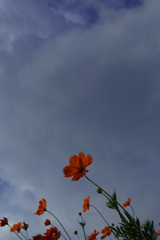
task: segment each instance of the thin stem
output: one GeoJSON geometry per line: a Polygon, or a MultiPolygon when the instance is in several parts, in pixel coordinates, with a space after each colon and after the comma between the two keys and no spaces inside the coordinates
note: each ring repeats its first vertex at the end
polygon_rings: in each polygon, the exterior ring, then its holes
{"type": "Polygon", "coordinates": [[[26,230],[27,239],[29,239],[28,233],[26,228],[25,232],[26,230]]]}
{"type": "Polygon", "coordinates": [[[133,219],[134,217],[134,210],[132,206],[130,205],[129,205],[131,208],[133,212],[133,219]]]}
{"type": "MultiPolygon", "coordinates": [[[[23,240],[18,234],[14,231],[15,234],[22,240],[23,240]]],[[[13,228],[8,224],[7,225],[11,228],[9,229],[13,228]]]]}
{"type": "Polygon", "coordinates": [[[80,240],[78,233],[77,235],[78,239],[80,240]]]}
{"type": "Polygon", "coordinates": [[[106,220],[103,216],[95,206],[89,204],[89,206],[90,206],[96,209],[96,210],[107,224],[109,226],[108,222],[106,220]]]}
{"type": "MultiPolygon", "coordinates": [[[[144,235],[142,231],[138,226],[134,219],[124,207],[118,202],[117,201],[117,205],[119,205],[124,211],[125,212],[130,216],[137,228],[138,227],[139,228],[141,235],[144,239],[145,239],[144,235]]],[[[110,195],[102,188],[97,184],[90,179],[84,174],[84,175],[87,179],[88,180],[93,184],[102,190],[106,195],[112,199],[113,199],[111,195],[110,195]]],[[[116,210],[119,212],[117,209],[116,210]]]]}
{"type": "MultiPolygon", "coordinates": [[[[67,240],[62,233],[61,232],[62,237],[67,240]]],[[[50,224],[52,227],[56,227],[54,225],[50,224]]]]}
{"type": "Polygon", "coordinates": [[[51,211],[45,210],[52,215],[59,223],[69,238],[71,240],[71,239],[67,232],[61,223],[56,217],[55,215],[50,212],[51,211]]]}
{"type": "Polygon", "coordinates": [[[25,239],[27,240],[27,239],[22,232],[20,232],[25,239]]]}
{"type": "MultiPolygon", "coordinates": [[[[87,239],[86,237],[85,228],[84,230],[84,225],[81,225],[84,235],[85,239],[87,239]]],[[[82,223],[84,223],[84,221],[82,215],[80,215],[82,220],[82,223]]]]}

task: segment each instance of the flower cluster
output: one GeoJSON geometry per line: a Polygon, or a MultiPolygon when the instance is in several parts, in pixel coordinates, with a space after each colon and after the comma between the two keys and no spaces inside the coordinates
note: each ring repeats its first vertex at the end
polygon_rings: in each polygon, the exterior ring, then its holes
{"type": "MultiPolygon", "coordinates": [[[[134,217],[134,210],[131,204],[131,200],[130,198],[122,204],[119,203],[117,199],[116,192],[114,191],[113,195],[111,195],[85,175],[90,171],[85,169],[91,164],[93,160],[91,156],[80,152],[78,156],[74,155],[69,158],[69,165],[63,168],[64,177],[71,177],[73,181],[77,181],[81,178],[84,177],[90,182],[95,185],[97,189],[97,193],[102,194],[107,200],[107,207],[115,210],[119,216],[120,220],[118,227],[113,223],[109,224],[109,223],[99,211],[96,207],[90,204],[91,199],[90,196],[84,199],[82,207],[84,213],[91,209],[89,208],[94,208],[104,221],[103,229],[97,231],[95,228],[92,233],[87,236],[85,228],[86,224],[80,211],[79,215],[81,218],[80,226],[83,232],[85,240],[96,240],[98,235],[101,234],[100,239],[103,239],[109,236],[113,236],[117,239],[132,240],[156,240],[160,234],[160,230],[156,233],[153,222],[148,220],[143,224],[141,224],[139,219],[134,217]],[[125,208],[129,206],[133,210],[131,215],[125,208]]],[[[32,240],[58,240],[62,236],[65,240],[69,239],[70,240],[72,239],[62,224],[54,214],[47,210],[47,202],[44,198],[39,201],[39,205],[37,211],[34,213],[37,215],[41,215],[46,212],[56,219],[62,228],[62,231],[60,232],[57,227],[52,225],[51,220],[47,219],[44,223],[45,227],[51,225],[50,229],[47,229],[44,234],[38,234],[32,237],[32,240]]],[[[28,231],[29,225],[24,222],[19,222],[11,227],[6,217],[3,217],[3,219],[0,219],[0,227],[9,226],[10,232],[14,232],[21,240],[25,239],[30,240],[28,236],[28,231]],[[22,234],[22,230],[26,231],[26,235],[22,234]]],[[[79,238],[77,229],[73,233],[79,238]]]]}

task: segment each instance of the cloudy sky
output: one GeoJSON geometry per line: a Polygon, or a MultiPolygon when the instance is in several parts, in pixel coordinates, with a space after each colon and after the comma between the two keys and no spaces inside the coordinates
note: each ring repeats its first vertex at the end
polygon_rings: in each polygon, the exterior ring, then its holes
{"type": "MultiPolygon", "coordinates": [[[[44,220],[49,218],[56,227],[61,228],[55,220],[46,213],[40,216],[34,215],[37,209],[39,200],[43,198],[47,199],[47,209],[54,213],[63,224],[73,239],[77,239],[72,232],[77,229],[82,240],[83,234],[77,220],[80,221],[78,214],[82,209],[83,199],[91,195],[91,203],[102,212],[110,224],[119,220],[115,212],[105,207],[106,199],[96,193],[96,188],[84,178],[72,183],[70,178],[63,178],[62,168],[68,164],[68,160],[71,155],[76,155],[81,151],[93,157],[93,163],[88,167],[89,171],[88,176],[104,188],[111,194],[116,189],[119,202],[122,203],[130,197],[136,214],[143,223],[146,219],[154,220],[156,230],[159,231],[160,213],[159,173],[160,169],[160,67],[160,33],[159,29],[160,17],[159,13],[160,5],[160,0],[32,0],[0,0],[0,6],[0,164],[0,219],[8,217],[10,225],[23,221],[29,224],[28,234],[30,238],[38,233],[43,233],[48,229],[44,225],[44,220]]],[[[100,230],[106,225],[93,209],[83,214],[87,223],[86,231],[89,235],[94,229],[100,230]]],[[[0,229],[0,240],[17,239],[17,238],[7,226],[0,229]]]]}

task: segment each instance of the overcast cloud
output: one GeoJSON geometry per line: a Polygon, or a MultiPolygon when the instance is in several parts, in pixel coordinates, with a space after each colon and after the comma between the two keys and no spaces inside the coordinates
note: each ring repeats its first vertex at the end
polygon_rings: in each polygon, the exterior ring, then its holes
{"type": "MultiPolygon", "coordinates": [[[[159,203],[160,195],[158,190],[160,159],[160,126],[160,33],[159,29],[160,17],[159,13],[160,5],[160,0],[133,1],[125,0],[112,1],[78,0],[22,0],[1,0],[0,5],[0,153],[1,160],[0,171],[0,219],[7,217],[11,225],[25,220],[30,226],[28,230],[30,238],[34,235],[45,232],[44,220],[48,218],[52,220],[54,225],[61,229],[57,222],[46,213],[41,216],[34,215],[40,199],[45,198],[48,203],[48,210],[52,211],[62,222],[73,239],[72,231],[77,230],[82,234],[77,222],[79,220],[78,212],[82,211],[83,199],[91,195],[91,203],[102,211],[110,223],[117,221],[116,214],[105,207],[106,201],[86,179],[81,179],[77,182],[72,182],[68,179],[63,177],[62,169],[68,164],[68,160],[71,155],[76,155],[81,151],[92,156],[94,160],[90,166],[88,176],[112,194],[116,188],[118,199],[122,203],[130,197],[136,214],[142,222],[148,219],[154,220],[157,232],[160,214],[159,203]]],[[[100,230],[104,227],[104,223],[92,209],[83,215],[88,222],[85,229],[89,235],[94,229],[100,230]]],[[[17,239],[7,226],[0,229],[0,240],[17,239]]]]}

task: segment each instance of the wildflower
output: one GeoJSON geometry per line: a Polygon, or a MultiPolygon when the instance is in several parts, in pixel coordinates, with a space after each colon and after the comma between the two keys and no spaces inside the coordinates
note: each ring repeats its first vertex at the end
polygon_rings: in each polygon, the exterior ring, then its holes
{"type": "Polygon", "coordinates": [[[18,222],[17,224],[14,224],[10,230],[10,232],[15,232],[16,230],[18,234],[21,230],[23,226],[22,227],[22,222],[18,222]]]}
{"type": "Polygon", "coordinates": [[[47,219],[46,220],[44,223],[45,226],[47,226],[51,224],[51,221],[47,219]]]}
{"type": "Polygon", "coordinates": [[[85,200],[84,198],[83,208],[83,212],[87,212],[85,211],[89,210],[90,206],[89,208],[90,198],[90,196],[88,196],[85,200]]]}
{"type": "Polygon", "coordinates": [[[29,225],[24,222],[23,223],[22,229],[23,228],[25,230],[27,230],[29,226],[29,225]]]}
{"type": "Polygon", "coordinates": [[[47,211],[46,210],[47,203],[45,199],[43,199],[39,201],[40,206],[39,204],[38,209],[36,213],[33,214],[41,215],[45,212],[43,211],[47,211]]]}
{"type": "Polygon", "coordinates": [[[84,153],[81,152],[77,155],[79,156],[74,155],[69,158],[69,165],[63,168],[64,177],[73,177],[72,180],[72,181],[76,181],[78,180],[86,174],[89,170],[86,170],[86,167],[92,163],[92,157],[89,155],[85,156],[84,153]]]}
{"type": "Polygon", "coordinates": [[[78,234],[78,231],[76,231],[72,232],[76,235],[78,234]]]}
{"type": "Polygon", "coordinates": [[[42,234],[38,234],[38,235],[32,237],[33,240],[46,240],[46,237],[41,235],[42,234]]]}
{"type": "Polygon", "coordinates": [[[125,202],[124,202],[123,206],[126,207],[129,205],[130,205],[131,199],[129,197],[128,200],[125,202]]]}
{"type": "Polygon", "coordinates": [[[160,230],[154,235],[159,236],[160,234],[160,230]]]}
{"type": "Polygon", "coordinates": [[[98,232],[95,230],[94,229],[94,233],[91,234],[88,238],[88,240],[95,240],[97,235],[100,233],[98,232]]]}
{"type": "Polygon", "coordinates": [[[51,228],[46,230],[46,233],[43,234],[46,235],[47,240],[56,240],[60,238],[61,234],[56,227],[53,228],[52,226],[51,228]]]}
{"type": "Polygon", "coordinates": [[[2,218],[4,219],[0,219],[1,222],[0,225],[2,227],[6,225],[8,225],[8,219],[4,217],[2,218]]]}
{"type": "Polygon", "coordinates": [[[109,227],[104,227],[104,229],[102,229],[101,233],[105,234],[100,238],[103,239],[107,236],[111,234],[111,228],[109,227]]]}

